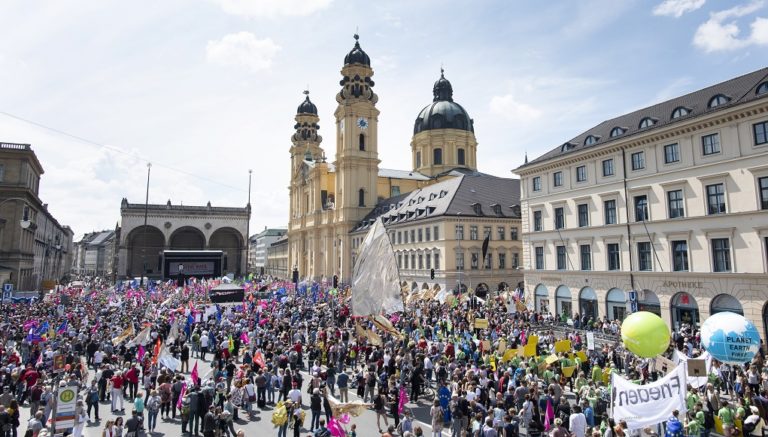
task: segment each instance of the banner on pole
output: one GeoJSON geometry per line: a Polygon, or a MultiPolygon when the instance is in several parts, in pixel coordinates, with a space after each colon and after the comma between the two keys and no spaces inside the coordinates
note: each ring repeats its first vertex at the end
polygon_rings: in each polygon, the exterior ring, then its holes
{"type": "Polygon", "coordinates": [[[687,410],[685,401],[687,376],[685,366],[681,364],[663,378],[653,383],[644,385],[636,385],[613,372],[611,379],[612,387],[612,405],[613,417],[616,422],[625,421],[630,429],[640,429],[666,421],[671,415],[673,410],[677,409],[684,416],[687,410]]]}

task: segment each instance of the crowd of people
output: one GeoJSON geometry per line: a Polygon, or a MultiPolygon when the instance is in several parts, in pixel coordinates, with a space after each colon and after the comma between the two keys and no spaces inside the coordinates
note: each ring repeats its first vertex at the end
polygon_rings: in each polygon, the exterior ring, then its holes
{"type": "MultiPolygon", "coordinates": [[[[100,285],[64,289],[34,303],[4,304],[0,338],[0,436],[49,436],[58,390],[71,385],[79,388],[74,424],[67,432],[76,437],[83,435],[85,424],[98,422],[101,437],[133,437],[156,431],[158,420],[177,424],[182,435],[245,436],[239,426],[264,411],[281,411],[274,420],[277,436],[370,436],[439,436],[446,430],[453,436],[510,437],[548,433],[553,437],[615,437],[665,434],[707,437],[721,422],[724,436],[760,436],[768,413],[768,373],[763,352],[741,367],[713,362],[706,384],[688,389],[687,412],[671,416],[661,429],[632,430],[610,418],[610,374],[617,373],[643,384],[664,376],[655,359],[638,358],[621,346],[619,321],[585,320],[535,312],[509,292],[481,301],[460,295],[441,300],[407,298],[405,311],[382,318],[351,318],[348,293],[319,284],[299,286],[256,278],[245,280],[246,298],[236,305],[216,306],[206,299],[210,282],[194,281],[181,287],[172,282],[154,284],[148,288],[100,285]],[[361,429],[355,416],[365,409],[375,413],[377,429],[361,429]],[[603,333],[589,345],[585,328],[603,333]],[[21,409],[29,409],[29,422],[20,424],[21,409]],[[566,351],[558,347],[560,340],[570,340],[566,351]],[[212,370],[197,371],[200,361],[212,370]]],[[[701,354],[698,332],[690,325],[675,331],[667,356],[672,359],[674,349],[688,358],[701,354]]]]}

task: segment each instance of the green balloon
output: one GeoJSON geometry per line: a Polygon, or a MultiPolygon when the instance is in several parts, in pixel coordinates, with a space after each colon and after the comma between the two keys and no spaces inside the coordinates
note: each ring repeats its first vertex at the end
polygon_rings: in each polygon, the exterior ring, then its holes
{"type": "Polygon", "coordinates": [[[621,326],[621,331],[623,343],[626,348],[638,356],[645,358],[649,358],[654,357],[666,351],[669,345],[670,337],[669,329],[665,323],[660,317],[653,313],[641,311],[632,314],[625,319],[621,326]]]}

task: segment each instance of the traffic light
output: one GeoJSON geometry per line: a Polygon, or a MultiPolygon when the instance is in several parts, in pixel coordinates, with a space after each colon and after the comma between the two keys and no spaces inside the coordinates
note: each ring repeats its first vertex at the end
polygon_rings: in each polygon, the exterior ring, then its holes
{"type": "Polygon", "coordinates": [[[435,271],[433,267],[430,272],[430,279],[434,280],[435,278],[435,271]]]}
{"type": "Polygon", "coordinates": [[[338,277],[339,276],[335,275],[333,277],[333,288],[338,288],[338,277]]]}

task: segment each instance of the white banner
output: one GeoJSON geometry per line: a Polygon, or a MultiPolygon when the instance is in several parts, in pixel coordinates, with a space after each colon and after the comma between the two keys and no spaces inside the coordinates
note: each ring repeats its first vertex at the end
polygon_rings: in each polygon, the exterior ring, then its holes
{"type": "MultiPolygon", "coordinates": [[[[687,376],[687,383],[693,387],[698,388],[704,385],[708,382],[708,376],[711,371],[712,362],[712,358],[710,354],[705,350],[700,356],[693,359],[705,360],[706,372],[708,373],[704,376],[699,377],[693,376],[687,376]]],[[[688,360],[687,356],[675,349],[673,353],[673,359],[675,363],[679,365],[688,360]]]]}
{"type": "Polygon", "coordinates": [[[214,263],[206,261],[191,261],[187,262],[170,262],[168,275],[172,276],[176,276],[182,273],[187,276],[204,275],[212,275],[214,272],[214,263]],[[178,267],[183,266],[181,269],[178,267]]]}
{"type": "Polygon", "coordinates": [[[616,374],[612,373],[612,415],[616,423],[623,421],[627,422],[629,429],[640,429],[666,421],[671,415],[673,410],[678,409],[683,417],[687,411],[685,399],[687,380],[685,366],[678,366],[663,378],[653,383],[645,385],[636,385],[616,374]]]}

